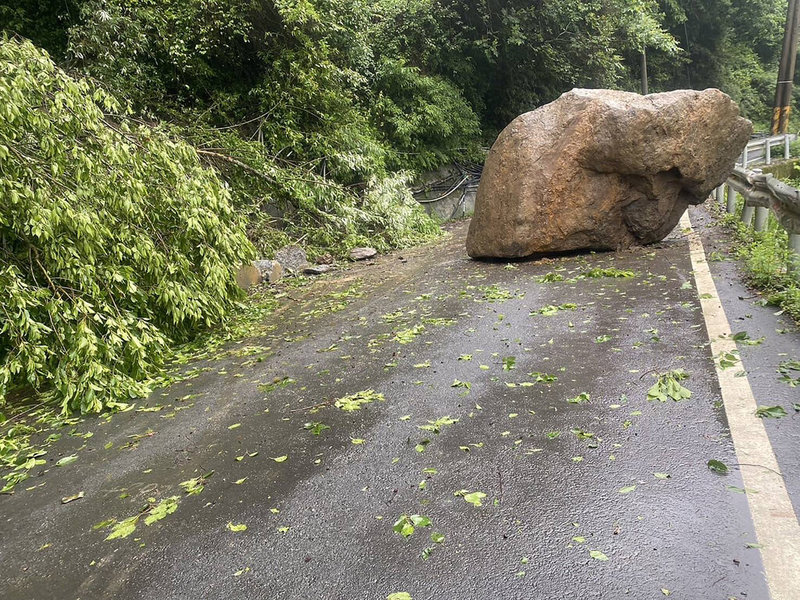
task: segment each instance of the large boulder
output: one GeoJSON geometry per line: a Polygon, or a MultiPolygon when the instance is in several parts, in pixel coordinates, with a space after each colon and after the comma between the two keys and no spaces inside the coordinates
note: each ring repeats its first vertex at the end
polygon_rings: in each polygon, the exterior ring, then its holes
{"type": "Polygon", "coordinates": [[[701,91],[682,90],[645,96],[619,91],[574,89],[552,103],[516,118],[504,129],[492,147],[484,167],[467,240],[467,253],[473,257],[524,257],[544,253],[588,249],[610,250],[662,240],[675,226],[688,205],[700,203],[727,178],[753,130],[750,121],[740,117],[736,103],[717,89],[701,91]]]}

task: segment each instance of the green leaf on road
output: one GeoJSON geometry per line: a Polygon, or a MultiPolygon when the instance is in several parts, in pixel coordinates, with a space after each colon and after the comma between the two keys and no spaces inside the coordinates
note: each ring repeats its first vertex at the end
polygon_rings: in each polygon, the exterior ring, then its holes
{"type": "Polygon", "coordinates": [[[304,424],[303,428],[308,431],[313,435],[318,436],[325,430],[330,429],[330,426],[324,424],[320,422],[309,422],[304,424]]]}
{"type": "Polygon", "coordinates": [[[734,350],[730,352],[721,352],[718,357],[718,362],[721,369],[725,370],[734,366],[739,362],[738,350],[734,350]]]}
{"type": "Polygon", "coordinates": [[[783,407],[775,405],[777,406],[766,407],[768,406],[759,406],[756,411],[755,415],[760,418],[781,418],[787,415],[786,411],[783,407]]]}
{"type": "Polygon", "coordinates": [[[581,392],[578,396],[571,398],[567,399],[567,403],[579,404],[586,403],[590,401],[590,394],[585,392],[581,392]]]}
{"type": "Polygon", "coordinates": [[[710,459],[707,463],[708,468],[713,472],[724,475],[728,474],[729,470],[727,466],[722,462],[718,460],[710,459]]]}
{"type": "Polygon", "coordinates": [[[580,439],[590,439],[594,437],[594,433],[578,428],[573,428],[570,432],[580,439]]]}
{"type": "Polygon", "coordinates": [[[451,425],[457,423],[460,419],[454,419],[448,415],[439,418],[434,421],[428,421],[427,425],[418,426],[418,428],[422,430],[429,431],[435,434],[439,434],[444,426],[451,425]]]}
{"type": "Polygon", "coordinates": [[[735,333],[732,337],[733,340],[744,344],[750,346],[756,346],[762,344],[767,338],[763,337],[756,339],[751,339],[746,331],[735,333]]]}
{"type": "Polygon", "coordinates": [[[105,538],[106,540],[119,539],[127,537],[136,529],[136,525],[140,516],[141,515],[135,515],[135,516],[127,518],[119,522],[114,525],[110,534],[105,538]]]}
{"type": "Polygon", "coordinates": [[[627,494],[632,492],[636,489],[636,485],[630,485],[632,486],[628,486],[621,488],[618,492],[618,493],[623,494],[627,494]]]}
{"type": "Polygon", "coordinates": [[[591,550],[590,552],[590,556],[594,559],[600,561],[607,561],[609,560],[607,556],[602,552],[598,550],[591,550]]]}
{"type": "Polygon", "coordinates": [[[393,531],[398,534],[406,538],[410,537],[414,532],[417,527],[427,527],[431,525],[431,522],[429,518],[424,516],[415,514],[416,515],[401,515],[393,525],[393,531]]]}
{"type": "Polygon", "coordinates": [[[486,498],[486,494],[479,491],[464,494],[464,500],[469,503],[476,507],[482,506],[482,499],[486,498]]]}
{"type": "Polygon", "coordinates": [[[795,373],[800,374],[800,360],[790,360],[788,361],[784,361],[779,364],[777,371],[781,376],[778,380],[792,387],[800,386],[800,375],[793,377],[795,373]]]}
{"type": "Polygon", "coordinates": [[[338,408],[346,412],[353,412],[360,409],[367,404],[371,403],[376,400],[383,401],[385,400],[383,394],[378,393],[371,389],[367,390],[364,390],[351,395],[340,398],[333,404],[338,408]]]}
{"type": "Polygon", "coordinates": [[[175,512],[178,506],[179,498],[178,496],[173,496],[163,499],[149,510],[148,514],[145,518],[145,525],[150,525],[166,517],[166,516],[175,512]]]}
{"type": "Polygon", "coordinates": [[[582,278],[632,278],[636,276],[636,272],[629,270],[621,270],[614,267],[607,268],[594,268],[580,274],[582,278]]]}
{"type": "Polygon", "coordinates": [[[661,402],[665,402],[669,399],[676,401],[687,399],[691,397],[692,392],[682,385],[680,382],[689,378],[689,374],[682,369],[677,369],[664,373],[658,374],[656,383],[648,390],[647,395],[648,401],[657,400],[661,402]]]}
{"type": "Polygon", "coordinates": [[[58,461],[57,461],[55,466],[60,467],[68,465],[73,463],[78,459],[77,455],[71,455],[69,456],[63,457],[63,458],[58,461]]]}
{"type": "Polygon", "coordinates": [[[229,521],[226,526],[230,531],[235,532],[239,532],[247,530],[247,525],[245,524],[234,524],[230,521],[229,521]]]}

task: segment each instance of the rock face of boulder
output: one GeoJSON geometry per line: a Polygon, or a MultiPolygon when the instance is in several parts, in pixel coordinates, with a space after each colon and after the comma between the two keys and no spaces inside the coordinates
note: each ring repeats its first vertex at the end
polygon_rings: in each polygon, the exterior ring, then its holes
{"type": "Polygon", "coordinates": [[[672,230],[688,205],[701,203],[713,189],[725,181],[752,132],[751,122],[740,117],[737,105],[720,90],[710,89],[701,92],[686,90],[644,96],[620,91],[575,89],[550,104],[518,117],[503,130],[491,149],[483,171],[467,241],[467,253],[473,257],[519,257],[581,249],[612,250],[661,240],[672,230]]]}

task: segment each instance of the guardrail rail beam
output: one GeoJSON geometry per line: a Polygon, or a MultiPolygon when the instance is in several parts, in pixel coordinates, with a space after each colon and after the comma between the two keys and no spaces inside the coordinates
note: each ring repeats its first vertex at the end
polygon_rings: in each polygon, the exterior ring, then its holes
{"type": "Polygon", "coordinates": [[[757,232],[766,230],[770,209],[789,236],[789,245],[791,257],[787,269],[800,277],[800,191],[769,174],[762,173],[758,170],[750,171],[736,166],[726,182],[729,190],[727,210],[731,214],[736,211],[735,193],[740,193],[744,198],[744,206],[741,217],[742,222],[750,225],[755,215],[755,228],[757,232]]]}

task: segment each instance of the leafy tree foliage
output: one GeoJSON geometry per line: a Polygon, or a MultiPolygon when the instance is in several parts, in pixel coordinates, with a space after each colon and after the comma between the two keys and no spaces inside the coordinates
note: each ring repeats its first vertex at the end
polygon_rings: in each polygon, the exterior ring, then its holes
{"type": "Polygon", "coordinates": [[[729,94],[738,102],[744,114],[756,123],[757,128],[766,131],[770,120],[787,9],[787,0],[659,0],[665,15],[664,26],[680,42],[682,50],[680,57],[667,57],[657,51],[647,57],[651,59],[651,74],[656,79],[656,89],[695,88],[717,87],[729,94]]]}
{"type": "Polygon", "coordinates": [[[238,298],[233,270],[253,253],[232,209],[229,192],[212,170],[202,167],[193,148],[149,127],[132,125],[127,119],[105,117],[120,110],[115,98],[86,81],[70,78],[30,43],[0,38],[0,239],[0,405],[11,388],[27,384],[59,402],[64,410],[96,411],[147,390],[142,381],[158,369],[172,341],[188,339],[199,329],[220,322],[238,298]]]}
{"type": "Polygon", "coordinates": [[[371,4],[346,0],[316,1],[221,0],[118,2],[87,0],[83,5],[81,22],[70,29],[72,56],[87,73],[117,90],[140,115],[172,121],[177,132],[205,151],[200,156],[219,169],[233,189],[236,206],[248,216],[250,237],[265,253],[291,239],[303,238],[313,249],[343,252],[352,245],[368,243],[382,249],[416,243],[437,233],[437,227],[411,199],[403,170],[429,168],[476,151],[479,132],[477,118],[456,87],[442,78],[425,74],[399,57],[379,57],[372,38],[378,34],[371,4]],[[394,200],[387,204],[386,190],[395,190],[394,200]]]}

